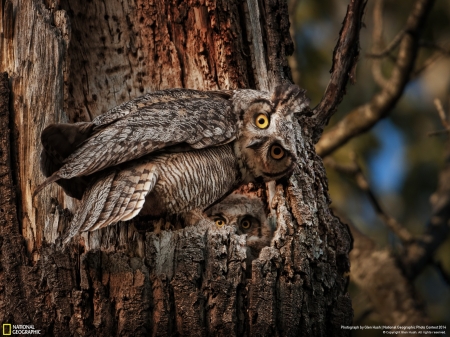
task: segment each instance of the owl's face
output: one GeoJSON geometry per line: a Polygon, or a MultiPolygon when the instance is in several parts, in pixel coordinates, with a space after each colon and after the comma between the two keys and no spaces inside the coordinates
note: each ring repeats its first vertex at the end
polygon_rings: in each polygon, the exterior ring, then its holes
{"type": "Polygon", "coordinates": [[[265,181],[275,180],[287,175],[292,172],[297,158],[296,153],[294,125],[295,119],[293,113],[300,112],[308,105],[308,101],[304,95],[304,91],[293,85],[284,85],[276,88],[272,94],[249,90],[241,91],[234,97],[235,107],[240,113],[240,129],[236,145],[236,151],[246,169],[256,178],[261,178],[265,181]]]}
{"type": "Polygon", "coordinates": [[[232,194],[206,211],[207,216],[214,224],[216,228],[221,228],[225,226],[232,226],[236,228],[236,232],[241,235],[246,234],[247,236],[248,257],[250,261],[257,257],[262,248],[269,245],[273,235],[273,230],[270,226],[265,213],[263,202],[257,198],[253,198],[238,194],[232,194]]]}

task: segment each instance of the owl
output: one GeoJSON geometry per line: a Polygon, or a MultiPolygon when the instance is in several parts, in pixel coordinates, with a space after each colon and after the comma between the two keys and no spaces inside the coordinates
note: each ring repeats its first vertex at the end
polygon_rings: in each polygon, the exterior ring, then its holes
{"type": "Polygon", "coordinates": [[[205,211],[205,215],[212,221],[217,228],[221,228],[225,226],[235,226],[237,234],[246,235],[247,251],[247,266],[251,267],[251,261],[257,258],[262,248],[269,246],[275,229],[266,216],[265,208],[261,199],[240,194],[233,193],[218,203],[212,206],[205,211]]]}
{"type": "Polygon", "coordinates": [[[281,85],[271,93],[247,89],[228,91],[203,91],[184,89],[172,89],[154,92],[118,106],[89,122],[70,124],[50,124],[42,133],[41,171],[48,178],[36,189],[35,194],[52,182],[57,182],[69,196],[81,199],[81,204],[75,214],[65,238],[64,243],[80,231],[95,230],[116,222],[128,220],[139,214],[159,217],[169,214],[180,214],[195,209],[203,209],[230,193],[241,184],[259,180],[264,181],[275,180],[292,173],[296,159],[296,151],[293,126],[296,119],[293,114],[305,112],[309,103],[303,90],[294,85],[281,85]]]}

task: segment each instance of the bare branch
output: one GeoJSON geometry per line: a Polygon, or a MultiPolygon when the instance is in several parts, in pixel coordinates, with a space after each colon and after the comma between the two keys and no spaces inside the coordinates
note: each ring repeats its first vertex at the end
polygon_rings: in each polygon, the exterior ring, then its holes
{"type": "Polygon", "coordinates": [[[411,233],[385,211],[378,200],[375,194],[371,188],[369,183],[363,173],[361,168],[357,162],[356,157],[357,156],[353,156],[353,163],[345,165],[339,164],[329,157],[324,160],[324,163],[340,172],[347,174],[353,175],[359,188],[367,194],[376,212],[379,217],[400,239],[404,243],[408,243],[413,241],[413,237],[411,233]]]}
{"type": "MultiPolygon", "coordinates": [[[[373,51],[376,53],[381,47],[382,42],[383,26],[383,12],[384,0],[377,0],[374,7],[373,14],[374,25],[373,30],[373,51]]],[[[372,74],[376,82],[380,87],[384,87],[387,83],[386,79],[383,74],[381,68],[381,59],[374,59],[372,63],[372,74]]]]}
{"type": "Polygon", "coordinates": [[[438,187],[435,193],[431,196],[430,200],[432,207],[432,214],[426,226],[425,232],[413,242],[406,247],[401,259],[402,264],[406,274],[412,278],[416,277],[433,258],[436,251],[447,238],[450,234],[450,143],[447,149],[446,162],[445,166],[440,173],[438,187]]]}
{"type": "MultiPolygon", "coordinates": [[[[366,53],[365,56],[371,58],[380,59],[378,58],[383,58],[389,55],[394,49],[398,47],[403,37],[406,32],[405,30],[401,30],[394,38],[391,42],[383,51],[379,52],[366,53]]],[[[374,30],[376,30],[375,27],[374,30]]]]}
{"type": "Polygon", "coordinates": [[[446,114],[443,108],[441,101],[437,98],[434,101],[435,106],[438,112],[442,125],[446,128],[444,129],[450,130],[450,125],[447,120],[446,114]]]}
{"type": "Polygon", "coordinates": [[[334,127],[322,137],[316,146],[317,153],[323,157],[328,155],[354,137],[368,130],[380,120],[388,115],[401,96],[405,87],[408,82],[416,60],[419,47],[418,39],[426,19],[434,3],[434,0],[416,0],[413,8],[408,18],[405,28],[405,33],[400,44],[399,50],[394,68],[391,76],[386,85],[374,96],[370,102],[358,107],[352,111],[334,127]]]}
{"type": "Polygon", "coordinates": [[[442,104],[440,100],[436,98],[434,101],[435,106],[438,112],[441,122],[445,129],[431,132],[428,133],[428,136],[433,136],[446,133],[449,134],[450,132],[450,125],[447,120],[446,114],[443,108],[442,104]]]}
{"type": "Polygon", "coordinates": [[[424,71],[434,64],[440,59],[445,56],[445,55],[438,51],[425,60],[421,66],[414,70],[412,74],[411,75],[411,80],[416,78],[422,74],[423,72],[424,71]]]}
{"type": "Polygon", "coordinates": [[[317,139],[321,135],[323,128],[328,122],[342,100],[345,93],[345,88],[349,79],[354,82],[354,74],[359,54],[359,35],[362,22],[362,18],[367,0],[351,0],[340,32],[338,41],[333,53],[333,61],[331,71],[331,77],[321,102],[314,108],[313,113],[316,123],[316,135],[317,139]]]}
{"type": "Polygon", "coordinates": [[[420,41],[420,46],[426,48],[434,49],[443,54],[447,56],[450,56],[450,51],[448,47],[448,43],[446,46],[442,46],[434,42],[426,41],[420,41]]]}
{"type": "Polygon", "coordinates": [[[428,133],[428,136],[435,136],[443,134],[449,134],[450,132],[450,130],[446,129],[442,130],[433,131],[428,133]]]}
{"type": "Polygon", "coordinates": [[[379,59],[390,55],[393,50],[398,47],[406,31],[405,29],[402,29],[394,38],[391,42],[384,50],[380,51],[381,46],[382,42],[383,28],[384,26],[383,21],[383,14],[384,0],[377,0],[374,7],[373,12],[373,21],[374,19],[373,27],[373,49],[372,53],[366,53],[365,56],[371,58],[379,59]]]}

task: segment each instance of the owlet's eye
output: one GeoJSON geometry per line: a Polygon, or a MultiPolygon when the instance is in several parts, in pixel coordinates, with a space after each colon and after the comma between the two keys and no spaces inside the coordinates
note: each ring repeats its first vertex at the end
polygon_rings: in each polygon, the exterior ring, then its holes
{"type": "Polygon", "coordinates": [[[269,125],[269,119],[266,115],[261,113],[256,117],[255,122],[256,126],[261,129],[266,129],[269,125]]]}
{"type": "Polygon", "coordinates": [[[283,158],[285,154],[285,153],[284,149],[280,146],[276,144],[274,146],[273,144],[270,150],[270,154],[273,159],[278,160],[283,158]]]}
{"type": "Polygon", "coordinates": [[[244,229],[249,229],[251,227],[251,223],[250,220],[246,219],[241,222],[241,227],[244,229]]]}
{"type": "Polygon", "coordinates": [[[223,227],[225,225],[225,221],[224,220],[219,218],[220,219],[216,219],[215,222],[216,226],[219,227],[223,227]]]}

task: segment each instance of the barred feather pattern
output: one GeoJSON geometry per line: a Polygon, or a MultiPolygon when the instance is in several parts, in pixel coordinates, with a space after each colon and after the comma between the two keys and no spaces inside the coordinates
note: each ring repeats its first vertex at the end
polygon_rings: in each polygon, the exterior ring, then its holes
{"type": "Polygon", "coordinates": [[[82,205],[77,210],[70,224],[68,229],[63,238],[63,242],[66,243],[75,235],[79,232],[82,227],[86,227],[93,226],[102,212],[104,203],[98,202],[97,201],[106,199],[109,192],[116,173],[117,172],[110,172],[103,176],[102,179],[97,180],[95,184],[88,189],[84,195],[82,201],[82,205]]]}
{"type": "Polygon", "coordinates": [[[149,107],[156,104],[169,102],[184,99],[202,99],[217,98],[221,97],[227,99],[231,97],[233,91],[204,91],[179,88],[170,89],[152,92],[117,106],[98,116],[91,122],[98,127],[101,127],[107,125],[129,114],[134,113],[144,106],[149,107]]]}
{"type": "Polygon", "coordinates": [[[153,192],[147,196],[149,207],[145,208],[143,213],[157,216],[166,213],[173,214],[186,212],[195,208],[204,208],[210,205],[239,184],[242,176],[233,148],[232,144],[228,144],[219,147],[204,149],[196,151],[167,155],[156,157],[153,161],[158,167],[158,171],[161,178],[156,185],[153,192]],[[154,205],[159,207],[156,209],[150,209],[154,205]]]}
{"type": "Polygon", "coordinates": [[[101,199],[96,202],[104,203],[102,211],[99,215],[97,221],[94,223],[85,224],[81,229],[82,231],[91,230],[95,230],[104,227],[121,220],[129,220],[138,214],[144,204],[146,195],[154,187],[158,178],[157,169],[152,163],[144,161],[141,163],[137,163],[133,166],[124,168],[116,174],[111,184],[111,188],[105,199],[101,199]]]}
{"type": "Polygon", "coordinates": [[[145,106],[110,125],[106,128],[100,130],[65,160],[65,164],[57,173],[57,177],[67,179],[82,175],[88,175],[107,167],[132,160],[172,145],[183,143],[188,143],[193,148],[201,148],[221,143],[226,140],[231,142],[236,131],[236,120],[231,112],[231,107],[228,101],[221,99],[213,99],[205,101],[204,99],[192,99],[186,100],[182,99],[165,103],[154,104],[149,108],[145,106]],[[216,113],[220,110],[224,113],[216,113]]]}
{"type": "Polygon", "coordinates": [[[118,167],[106,170],[96,179],[84,195],[81,204],[72,221],[64,241],[65,244],[78,232],[98,229],[119,221],[129,220],[137,215],[146,204],[142,214],[155,215],[182,213],[197,208],[204,208],[218,199],[239,184],[241,175],[232,144],[222,146],[188,152],[167,154],[156,156],[147,156],[118,167]]]}

